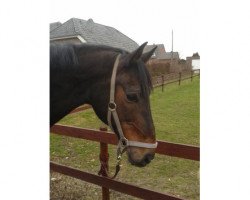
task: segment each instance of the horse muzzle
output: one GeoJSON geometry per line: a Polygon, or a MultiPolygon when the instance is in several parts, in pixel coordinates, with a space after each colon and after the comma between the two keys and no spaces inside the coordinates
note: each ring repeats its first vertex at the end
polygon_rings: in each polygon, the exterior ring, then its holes
{"type": "Polygon", "coordinates": [[[155,150],[153,149],[148,149],[133,147],[128,147],[127,151],[128,159],[131,164],[139,167],[143,167],[150,163],[154,158],[155,156],[155,150]]]}

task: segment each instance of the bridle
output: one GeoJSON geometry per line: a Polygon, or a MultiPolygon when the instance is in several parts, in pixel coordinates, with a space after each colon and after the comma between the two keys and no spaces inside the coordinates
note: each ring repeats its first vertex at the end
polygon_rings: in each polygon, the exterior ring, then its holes
{"type": "Polygon", "coordinates": [[[110,98],[108,106],[108,117],[107,115],[108,123],[109,127],[114,131],[111,120],[112,115],[120,138],[119,139],[117,147],[117,160],[116,173],[114,177],[113,178],[117,175],[120,168],[121,157],[122,155],[125,151],[128,146],[130,146],[155,149],[157,146],[157,142],[153,143],[147,143],[135,141],[130,141],[124,136],[123,131],[121,127],[120,121],[116,110],[117,108],[117,106],[115,102],[115,86],[117,70],[119,63],[119,59],[120,61],[121,54],[118,54],[115,61],[111,78],[110,89],[110,98]]]}

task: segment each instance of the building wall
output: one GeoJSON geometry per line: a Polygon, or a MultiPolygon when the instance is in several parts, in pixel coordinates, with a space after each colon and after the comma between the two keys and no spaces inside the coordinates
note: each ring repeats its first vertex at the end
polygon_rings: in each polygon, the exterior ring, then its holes
{"type": "Polygon", "coordinates": [[[192,62],[192,68],[193,70],[200,69],[200,59],[193,59],[192,62]]]}
{"type": "Polygon", "coordinates": [[[191,71],[192,69],[191,61],[189,62],[188,62],[184,60],[180,61],[182,60],[173,59],[172,64],[171,66],[171,59],[150,59],[150,60],[147,64],[149,71],[152,76],[157,76],[163,74],[174,73],[178,73],[184,71],[191,71]]]}

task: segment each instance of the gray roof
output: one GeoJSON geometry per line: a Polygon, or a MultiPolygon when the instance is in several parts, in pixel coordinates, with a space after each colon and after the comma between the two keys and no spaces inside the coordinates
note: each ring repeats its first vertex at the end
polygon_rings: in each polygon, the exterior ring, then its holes
{"type": "MultiPolygon", "coordinates": [[[[147,45],[144,50],[144,52],[148,52],[149,51],[156,46],[157,46],[157,49],[155,51],[155,56],[152,56],[152,58],[161,59],[171,59],[172,53],[170,52],[166,52],[165,49],[164,44],[155,44],[157,45],[153,44],[155,45],[147,45]]],[[[179,55],[178,52],[173,52],[173,59],[179,59],[179,55]]]]}
{"type": "Polygon", "coordinates": [[[50,32],[57,28],[58,27],[63,23],[59,22],[53,22],[55,23],[50,23],[50,32]]]}
{"type": "Polygon", "coordinates": [[[196,59],[200,59],[200,56],[198,52],[194,53],[192,54],[194,55],[186,57],[186,60],[190,60],[191,58],[191,60],[196,59]]]}
{"type": "Polygon", "coordinates": [[[75,36],[80,35],[87,43],[105,45],[123,49],[128,51],[130,52],[134,50],[140,46],[134,41],[114,28],[96,23],[91,19],[87,20],[88,21],[84,20],[75,18],[72,18],[67,21],[58,27],[50,31],[50,39],[61,38],[59,37],[75,36]]]}
{"type": "MultiPolygon", "coordinates": [[[[173,52],[173,59],[177,59],[178,61],[179,57],[179,53],[177,52],[173,52]]],[[[167,52],[166,55],[167,53],[166,59],[171,59],[172,55],[172,52],[167,52]]]]}
{"type": "MultiPolygon", "coordinates": [[[[159,45],[146,45],[143,51],[143,53],[149,52],[151,50],[156,46],[157,46],[159,45]]],[[[156,50],[157,52],[158,46],[157,48],[155,51],[155,55],[156,55],[156,50]]],[[[156,56],[153,55],[152,58],[156,58],[156,56]]]]}

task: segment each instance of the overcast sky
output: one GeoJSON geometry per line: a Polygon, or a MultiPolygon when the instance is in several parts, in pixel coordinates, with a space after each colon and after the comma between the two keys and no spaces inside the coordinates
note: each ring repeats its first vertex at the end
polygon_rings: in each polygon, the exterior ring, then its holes
{"type": "Polygon", "coordinates": [[[178,51],[181,57],[191,56],[195,52],[199,52],[199,0],[170,0],[172,1],[164,0],[126,0],[121,1],[117,0],[107,0],[103,1],[97,0],[87,0],[89,1],[77,0],[66,1],[58,0],[52,0],[50,4],[50,22],[60,21],[62,23],[73,17],[87,20],[91,17],[96,22],[104,25],[111,26],[115,28],[132,39],[140,45],[146,41],[150,44],[164,44],[166,51],[171,51],[171,31],[174,30],[174,51],[178,51]]]}

